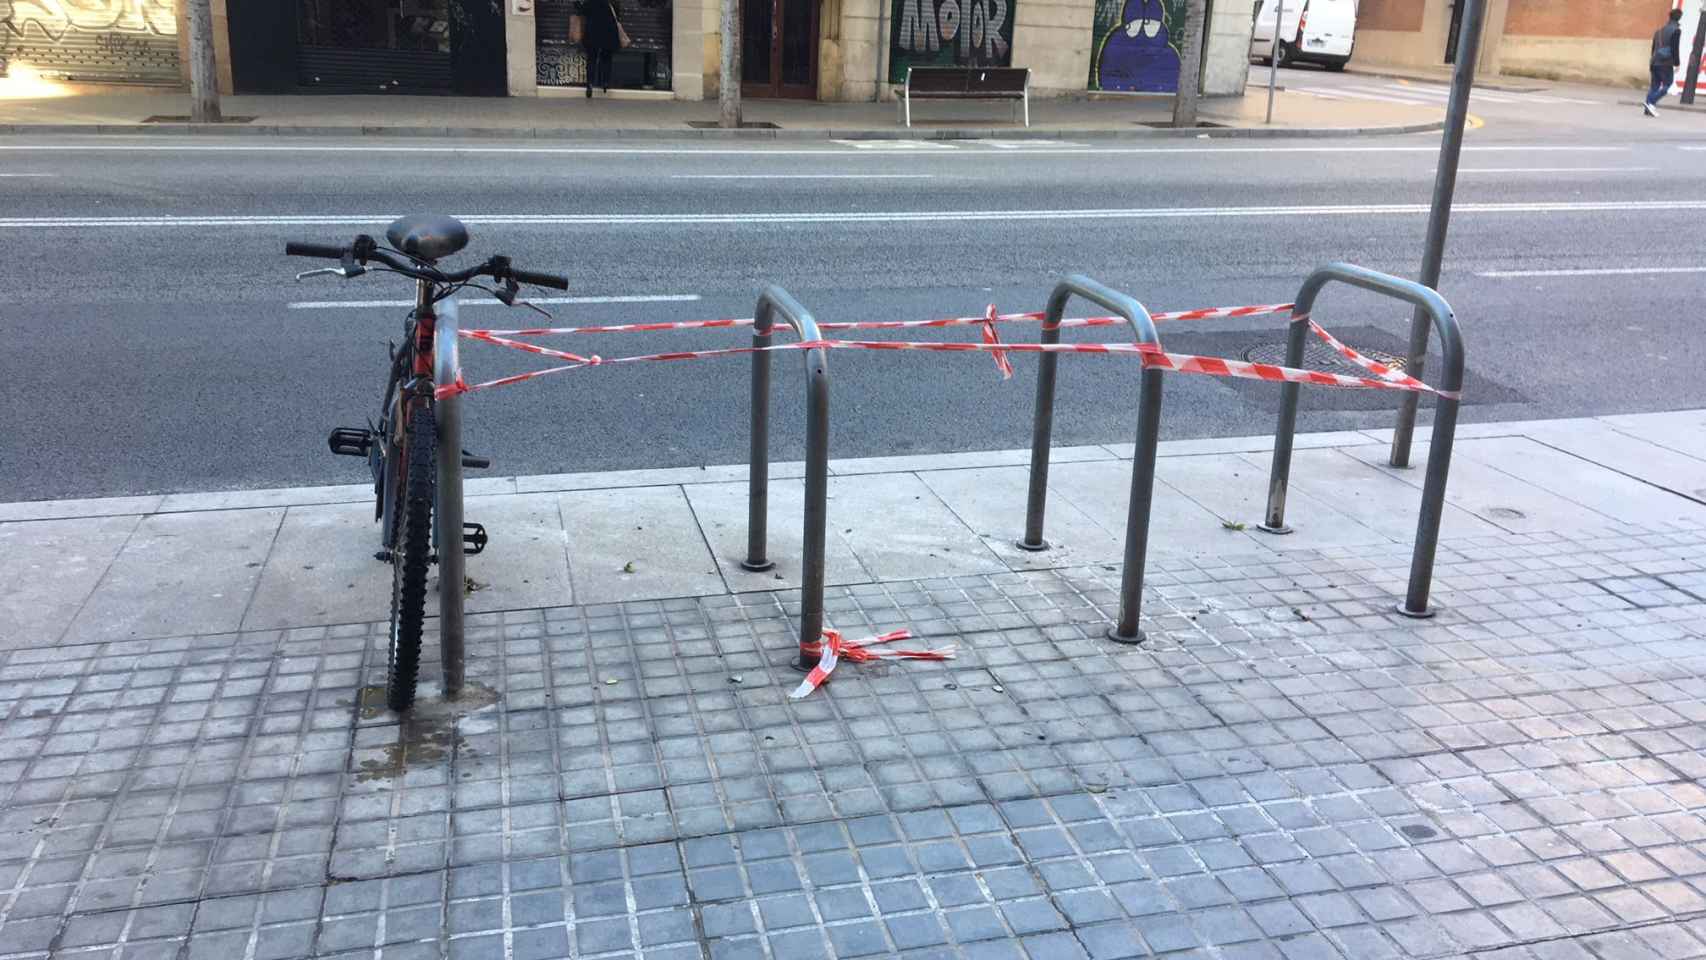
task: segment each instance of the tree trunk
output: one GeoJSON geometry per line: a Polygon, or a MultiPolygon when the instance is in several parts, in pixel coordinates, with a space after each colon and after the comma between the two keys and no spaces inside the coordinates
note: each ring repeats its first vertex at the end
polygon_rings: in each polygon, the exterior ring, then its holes
{"type": "Polygon", "coordinates": [[[720,0],[720,80],[719,84],[720,126],[724,128],[739,128],[742,122],[740,97],[741,55],[741,41],[738,19],[738,0],[720,0]]]}
{"type": "Polygon", "coordinates": [[[1195,127],[1197,122],[1200,77],[1205,26],[1206,0],[1187,0],[1183,42],[1180,51],[1180,69],[1174,106],[1173,123],[1175,127],[1195,127]]]}
{"type": "Polygon", "coordinates": [[[217,123],[222,120],[217,85],[210,0],[188,0],[188,26],[190,63],[191,121],[199,123],[217,123]]]}

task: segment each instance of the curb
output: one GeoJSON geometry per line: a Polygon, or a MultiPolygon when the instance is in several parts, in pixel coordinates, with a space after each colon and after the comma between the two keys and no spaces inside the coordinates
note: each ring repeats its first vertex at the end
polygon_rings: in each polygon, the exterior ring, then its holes
{"type": "Polygon", "coordinates": [[[1420,124],[1355,127],[1286,128],[1254,127],[1217,127],[1190,129],[1145,128],[1051,129],[998,127],[907,130],[804,128],[723,130],[719,129],[629,128],[512,128],[384,126],[136,124],[0,124],[0,135],[161,135],[219,137],[427,137],[506,140],[645,141],[703,140],[712,141],[895,140],[937,141],[975,139],[1021,139],[1036,140],[1065,138],[1114,141],[1172,139],[1298,139],[1403,135],[1444,130],[1444,119],[1420,124]]]}

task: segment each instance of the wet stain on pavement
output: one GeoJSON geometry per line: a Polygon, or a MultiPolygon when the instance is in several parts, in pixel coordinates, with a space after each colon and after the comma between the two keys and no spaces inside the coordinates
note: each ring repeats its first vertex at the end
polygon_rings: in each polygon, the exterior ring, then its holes
{"type": "MultiPolygon", "coordinates": [[[[427,698],[418,700],[410,710],[399,718],[395,741],[379,747],[379,757],[361,760],[356,782],[391,781],[414,769],[421,769],[444,763],[458,753],[470,754],[457,729],[458,720],[495,704],[500,698],[495,689],[470,681],[457,699],[427,698]]],[[[370,720],[385,716],[387,712],[385,689],[381,684],[361,688],[358,710],[361,718],[370,720]]]]}

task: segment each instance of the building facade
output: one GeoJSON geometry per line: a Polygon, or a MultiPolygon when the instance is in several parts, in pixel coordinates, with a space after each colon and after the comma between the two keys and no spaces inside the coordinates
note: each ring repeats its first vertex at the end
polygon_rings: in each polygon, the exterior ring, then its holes
{"type": "MultiPolygon", "coordinates": [[[[1689,50],[1703,0],[1489,0],[1477,70],[1483,72],[1556,79],[1645,86],[1651,37],[1672,8],[1683,8],[1684,47],[1689,50]]],[[[1412,66],[1430,66],[1456,62],[1457,33],[1463,9],[1453,0],[1360,0],[1355,56],[1359,62],[1412,66]]]]}
{"type": "MultiPolygon", "coordinates": [[[[1177,79],[1185,0],[743,0],[740,10],[744,97],[860,101],[891,97],[912,64],[1028,66],[1034,96],[1173,92],[1177,79]]],[[[581,0],[211,0],[219,87],[226,93],[431,93],[502,96],[583,95],[587,69],[579,34],[581,0]]],[[[0,0],[0,58],[28,64],[45,74],[74,81],[180,83],[187,79],[187,37],[180,0],[0,0]]],[[[632,45],[615,54],[612,87],[622,96],[701,100],[718,96],[720,41],[718,0],[615,0],[632,45]]],[[[1208,95],[1243,92],[1254,0],[1210,0],[1202,81],[1208,95]]]]}

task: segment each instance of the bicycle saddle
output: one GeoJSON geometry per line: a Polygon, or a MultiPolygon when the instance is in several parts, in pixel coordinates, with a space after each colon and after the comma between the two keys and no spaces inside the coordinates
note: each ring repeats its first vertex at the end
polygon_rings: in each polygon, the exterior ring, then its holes
{"type": "Polygon", "coordinates": [[[435,261],[460,251],[468,244],[469,236],[466,226],[455,218],[444,215],[417,214],[399,218],[388,226],[386,235],[391,246],[415,257],[435,261]]]}

